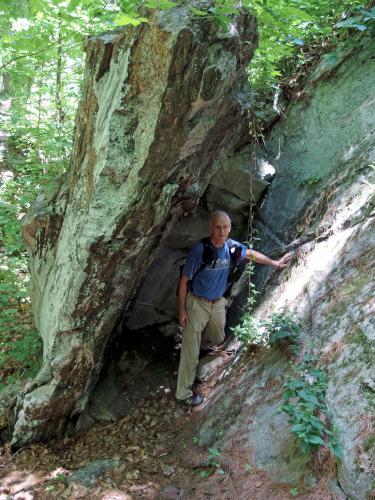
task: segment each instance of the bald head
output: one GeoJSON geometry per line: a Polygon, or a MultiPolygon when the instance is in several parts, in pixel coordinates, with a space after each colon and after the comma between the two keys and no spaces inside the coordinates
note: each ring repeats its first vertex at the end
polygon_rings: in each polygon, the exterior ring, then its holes
{"type": "Polygon", "coordinates": [[[210,238],[212,242],[215,246],[220,247],[224,244],[228,236],[231,229],[231,221],[229,215],[223,211],[219,210],[212,213],[210,217],[210,238]]]}

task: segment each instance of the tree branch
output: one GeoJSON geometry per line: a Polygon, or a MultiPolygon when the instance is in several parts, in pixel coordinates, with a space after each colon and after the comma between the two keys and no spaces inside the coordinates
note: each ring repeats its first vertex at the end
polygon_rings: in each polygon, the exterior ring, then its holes
{"type": "Polygon", "coordinates": [[[45,51],[58,43],[58,40],[57,40],[48,45],[44,48],[37,51],[28,53],[20,56],[18,56],[5,63],[1,66],[0,67],[0,71],[15,61],[20,59],[36,55],[45,51]]]}

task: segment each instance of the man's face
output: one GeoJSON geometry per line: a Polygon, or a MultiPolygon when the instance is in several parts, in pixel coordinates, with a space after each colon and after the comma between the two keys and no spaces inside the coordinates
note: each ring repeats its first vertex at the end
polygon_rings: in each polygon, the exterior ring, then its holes
{"type": "Polygon", "coordinates": [[[229,233],[231,229],[231,222],[227,217],[223,216],[217,216],[210,225],[210,232],[212,241],[217,245],[222,246],[225,242],[228,237],[229,233]]]}

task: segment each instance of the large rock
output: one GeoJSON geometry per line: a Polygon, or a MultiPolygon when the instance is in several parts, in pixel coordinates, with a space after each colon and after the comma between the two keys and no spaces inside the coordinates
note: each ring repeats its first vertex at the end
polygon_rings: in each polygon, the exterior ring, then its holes
{"type": "Polygon", "coordinates": [[[32,296],[36,324],[43,339],[44,351],[44,373],[50,374],[27,388],[19,401],[18,416],[14,431],[13,446],[19,446],[36,439],[45,439],[64,429],[71,418],[79,415],[84,409],[102,366],[103,353],[116,323],[128,308],[147,270],[157,254],[159,246],[181,215],[193,212],[215,173],[247,143],[247,109],[249,102],[246,68],[257,44],[256,21],[247,14],[233,20],[233,29],[224,35],[211,18],[194,18],[187,7],[180,6],[171,10],[155,13],[151,23],[88,39],[83,99],[78,109],[71,166],[66,178],[59,179],[49,193],[40,196],[25,220],[24,232],[31,254],[32,296]]]}
{"type": "MultiPolygon", "coordinates": [[[[259,287],[263,286],[263,297],[255,312],[256,318],[260,320],[276,312],[284,311],[295,315],[303,325],[302,337],[305,354],[317,356],[328,377],[326,401],[343,450],[343,459],[337,462],[337,482],[344,498],[364,500],[373,494],[375,458],[375,435],[374,422],[375,400],[375,370],[373,361],[375,352],[375,129],[375,87],[374,37],[362,37],[346,56],[330,56],[337,63],[328,67],[324,58],[312,77],[312,83],[306,87],[307,101],[290,105],[286,117],[275,125],[266,139],[267,150],[276,154],[265,158],[276,167],[277,174],[267,194],[258,224],[261,239],[260,248],[268,253],[280,253],[288,247],[296,249],[296,256],[291,266],[278,277],[265,269],[258,273],[257,282],[259,287]]],[[[239,454],[253,456],[257,466],[268,473],[271,480],[287,482],[291,485],[303,480],[308,487],[314,486],[314,473],[303,458],[296,460],[295,444],[288,442],[291,430],[286,418],[275,415],[282,402],[282,385],[289,373],[289,365],[276,355],[264,358],[255,366],[243,368],[218,389],[200,434],[201,443],[223,449],[237,445],[239,454]]]]}

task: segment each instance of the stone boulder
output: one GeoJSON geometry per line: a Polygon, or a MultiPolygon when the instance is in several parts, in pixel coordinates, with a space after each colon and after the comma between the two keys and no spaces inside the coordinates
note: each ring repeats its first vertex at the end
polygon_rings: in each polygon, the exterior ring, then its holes
{"type": "MultiPolygon", "coordinates": [[[[223,34],[212,18],[196,18],[185,5],[170,10],[155,12],[150,23],[88,39],[86,46],[87,56],[83,95],[77,114],[71,165],[67,176],[57,180],[48,193],[41,195],[24,220],[24,234],[31,256],[32,299],[36,325],[42,337],[44,350],[43,375],[30,384],[19,398],[12,444],[17,447],[38,439],[47,439],[60,433],[84,411],[103,365],[103,353],[116,326],[132,304],[142,281],[157,255],[162,244],[182,215],[193,214],[215,174],[249,143],[247,128],[247,110],[250,104],[246,69],[257,44],[256,18],[244,13],[233,21],[231,32],[223,34]]],[[[164,311],[158,320],[164,320],[164,311]]]]}
{"type": "MultiPolygon", "coordinates": [[[[263,203],[258,224],[261,251],[270,254],[295,249],[295,257],[290,267],[280,274],[263,268],[256,275],[257,288],[263,291],[254,317],[260,321],[279,311],[294,315],[302,324],[301,340],[306,354],[315,356],[327,376],[326,401],[332,423],[336,428],[342,448],[342,460],[336,460],[337,470],[335,493],[344,498],[364,500],[373,496],[375,457],[374,395],[375,313],[375,117],[374,111],[375,41],[373,36],[363,36],[344,56],[339,52],[328,69],[324,57],[305,89],[306,101],[290,104],[284,119],[276,123],[266,137],[267,153],[264,158],[275,167],[277,174],[263,203]]],[[[302,483],[310,489],[319,479],[310,462],[312,457],[299,455],[286,416],[276,414],[282,403],[283,383],[290,374],[289,364],[282,353],[272,352],[265,355],[247,367],[243,361],[240,370],[218,387],[200,434],[201,443],[221,450],[237,448],[237,453],[254,458],[257,467],[267,472],[271,481],[282,481],[294,486],[302,483]]]]}

